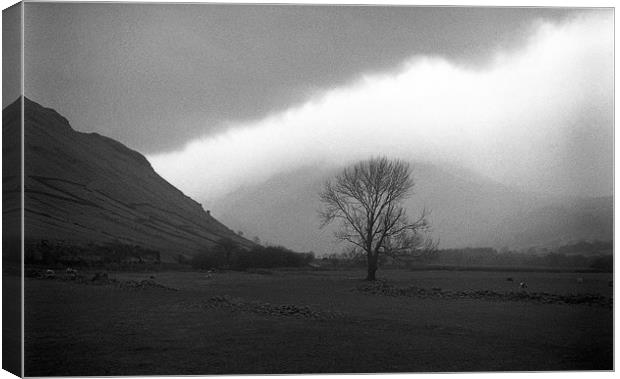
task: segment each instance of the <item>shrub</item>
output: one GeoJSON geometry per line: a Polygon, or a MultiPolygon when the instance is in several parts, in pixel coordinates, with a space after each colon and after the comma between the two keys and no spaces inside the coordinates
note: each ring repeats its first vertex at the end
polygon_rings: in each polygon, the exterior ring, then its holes
{"type": "Polygon", "coordinates": [[[613,264],[613,256],[611,255],[605,255],[607,256],[603,256],[596,258],[590,266],[592,268],[600,271],[607,272],[613,272],[614,265],[613,264]]]}
{"type": "Polygon", "coordinates": [[[198,254],[193,257],[190,262],[193,267],[197,269],[208,269],[223,268],[227,265],[226,253],[218,249],[198,254]]]}

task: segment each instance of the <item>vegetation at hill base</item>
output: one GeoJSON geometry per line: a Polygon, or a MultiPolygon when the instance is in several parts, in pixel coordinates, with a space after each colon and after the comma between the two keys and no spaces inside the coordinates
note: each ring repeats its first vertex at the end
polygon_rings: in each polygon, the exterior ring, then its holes
{"type": "Polygon", "coordinates": [[[284,247],[278,246],[263,246],[257,245],[250,250],[240,249],[235,246],[231,246],[227,241],[223,241],[220,245],[213,249],[196,255],[189,261],[194,269],[221,269],[244,270],[251,268],[301,267],[306,266],[314,260],[314,253],[296,253],[284,247]]]}
{"type": "Polygon", "coordinates": [[[126,244],[118,242],[102,243],[89,243],[85,245],[78,245],[56,241],[41,240],[33,242],[26,243],[24,252],[25,264],[38,264],[53,265],[76,266],[98,266],[114,264],[118,265],[127,264],[156,264],[161,262],[161,255],[159,251],[147,248],[137,245],[126,244]]]}
{"type": "MultiPolygon", "coordinates": [[[[439,249],[430,251],[426,254],[394,258],[387,256],[380,257],[379,264],[383,266],[395,268],[422,268],[426,267],[430,269],[456,267],[470,268],[483,267],[570,269],[587,269],[600,272],[613,272],[613,257],[611,248],[613,244],[611,241],[580,241],[573,244],[563,245],[555,249],[542,248],[523,251],[515,251],[505,248],[499,250],[489,247],[450,249],[439,249]]],[[[363,267],[366,263],[365,254],[358,250],[354,249],[332,254],[322,259],[322,263],[338,267],[363,267]]]]}

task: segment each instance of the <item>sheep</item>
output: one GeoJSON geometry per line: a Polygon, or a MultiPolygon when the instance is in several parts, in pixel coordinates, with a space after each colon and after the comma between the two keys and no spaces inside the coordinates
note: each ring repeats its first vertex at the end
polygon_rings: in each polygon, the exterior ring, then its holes
{"type": "Polygon", "coordinates": [[[527,288],[527,283],[525,282],[520,282],[519,286],[521,286],[519,287],[523,289],[527,288]]]}
{"type": "Polygon", "coordinates": [[[45,278],[54,278],[55,276],[55,271],[51,269],[47,269],[45,273],[45,278]]]}

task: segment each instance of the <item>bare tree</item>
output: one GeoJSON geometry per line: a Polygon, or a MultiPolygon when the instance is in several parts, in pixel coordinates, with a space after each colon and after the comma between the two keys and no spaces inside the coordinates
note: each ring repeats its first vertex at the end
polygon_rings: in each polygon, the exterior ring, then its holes
{"type": "Polygon", "coordinates": [[[217,245],[221,251],[225,254],[226,258],[226,265],[230,267],[230,261],[232,253],[236,251],[239,247],[239,245],[235,241],[228,237],[227,237],[220,239],[217,243],[217,245]]]}
{"type": "Polygon", "coordinates": [[[414,185],[409,164],[403,161],[380,157],[363,161],[345,169],[332,180],[326,182],[320,196],[323,207],[320,212],[323,227],[335,221],[340,221],[340,228],[335,234],[337,238],[351,243],[362,249],[366,254],[368,267],[367,280],[375,280],[379,254],[384,254],[395,257],[402,255],[414,255],[424,251],[436,249],[437,244],[428,235],[429,228],[426,210],[413,222],[409,221],[402,203],[411,194],[414,185]]]}

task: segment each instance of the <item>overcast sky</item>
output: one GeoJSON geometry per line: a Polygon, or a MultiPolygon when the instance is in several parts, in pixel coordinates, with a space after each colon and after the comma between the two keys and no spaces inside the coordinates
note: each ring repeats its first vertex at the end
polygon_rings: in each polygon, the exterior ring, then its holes
{"type": "Polygon", "coordinates": [[[100,132],[146,154],[158,172],[198,201],[208,201],[240,186],[263,180],[276,173],[315,163],[335,164],[383,153],[414,159],[464,165],[498,181],[532,191],[574,195],[610,195],[612,191],[613,111],[613,10],[469,8],[268,6],[251,5],[72,4],[26,3],[25,90],[28,97],[65,115],[76,130],[100,132]]]}

